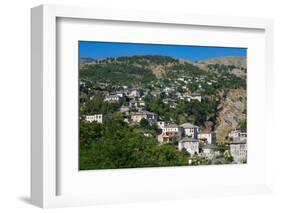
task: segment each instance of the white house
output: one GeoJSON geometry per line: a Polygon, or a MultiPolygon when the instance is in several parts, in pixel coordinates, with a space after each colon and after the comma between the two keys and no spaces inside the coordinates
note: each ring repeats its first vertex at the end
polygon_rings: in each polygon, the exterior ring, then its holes
{"type": "Polygon", "coordinates": [[[212,144],[210,144],[203,146],[201,149],[201,155],[205,157],[210,160],[211,160],[217,156],[221,155],[220,154],[219,150],[218,152],[217,150],[217,146],[216,146],[212,144]]]}
{"type": "Polygon", "coordinates": [[[166,87],[162,90],[167,94],[168,94],[175,91],[175,89],[170,87],[166,87]]]}
{"type": "Polygon", "coordinates": [[[87,115],[85,119],[86,121],[90,122],[94,122],[94,121],[98,123],[102,123],[106,120],[106,116],[102,114],[96,114],[92,115],[87,115]]]}
{"type": "Polygon", "coordinates": [[[164,125],[161,129],[163,130],[161,131],[165,133],[166,132],[170,132],[181,133],[181,129],[180,126],[179,126],[175,124],[167,124],[169,125],[164,125]]]}
{"type": "Polygon", "coordinates": [[[109,95],[105,97],[104,101],[107,102],[118,102],[122,99],[117,95],[109,95]]]}
{"type": "Polygon", "coordinates": [[[198,100],[200,103],[202,101],[202,97],[200,93],[192,93],[191,95],[191,99],[194,100],[198,100]]]}
{"type": "Polygon", "coordinates": [[[185,137],[180,140],[179,140],[178,144],[178,148],[180,151],[184,149],[189,153],[192,155],[194,155],[196,152],[198,155],[199,151],[199,140],[194,138],[185,137]]]}
{"type": "Polygon", "coordinates": [[[246,162],[247,158],[247,139],[243,138],[245,139],[243,139],[239,141],[232,141],[230,144],[230,153],[233,158],[234,162],[238,163],[242,163],[246,162]]]}
{"type": "Polygon", "coordinates": [[[167,122],[163,121],[157,121],[157,124],[158,128],[162,129],[164,126],[168,124],[167,122]]]}
{"type": "Polygon", "coordinates": [[[198,139],[203,142],[206,142],[208,144],[214,144],[216,139],[216,134],[217,133],[213,132],[209,131],[211,132],[200,132],[198,135],[198,139]]]}
{"type": "Polygon", "coordinates": [[[185,124],[181,124],[180,127],[184,128],[183,129],[184,136],[188,137],[192,137],[193,138],[198,139],[198,135],[200,132],[200,127],[197,126],[189,123],[183,123],[185,124]]]}
{"type": "Polygon", "coordinates": [[[237,141],[245,139],[247,139],[247,134],[246,130],[240,129],[236,129],[234,130],[229,133],[229,137],[233,139],[233,141],[237,141]]]}
{"type": "Polygon", "coordinates": [[[121,98],[125,97],[125,93],[122,91],[117,91],[116,94],[118,96],[121,98]]]}
{"type": "Polygon", "coordinates": [[[161,130],[161,134],[159,134],[157,138],[158,142],[163,143],[168,143],[174,141],[180,140],[182,136],[182,128],[175,124],[173,124],[161,123],[157,125],[159,125],[161,130]]]}
{"type": "Polygon", "coordinates": [[[145,109],[146,107],[146,103],[144,101],[140,100],[136,101],[137,100],[130,100],[129,103],[129,107],[133,109],[145,109]]]}

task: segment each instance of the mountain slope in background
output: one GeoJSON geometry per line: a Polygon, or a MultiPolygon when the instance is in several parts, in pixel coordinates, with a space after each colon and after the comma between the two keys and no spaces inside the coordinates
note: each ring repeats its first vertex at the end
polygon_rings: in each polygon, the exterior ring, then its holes
{"type": "Polygon", "coordinates": [[[247,63],[246,58],[242,57],[238,57],[230,56],[229,57],[225,57],[213,58],[205,60],[199,61],[196,63],[205,64],[220,64],[227,65],[225,66],[232,65],[241,68],[245,68],[247,67],[247,63]]]}
{"type": "Polygon", "coordinates": [[[223,71],[227,71],[235,75],[236,76],[241,78],[246,79],[247,71],[247,62],[246,58],[242,57],[223,57],[219,58],[214,58],[206,60],[199,61],[194,64],[195,65],[202,69],[206,71],[213,71],[218,72],[223,71]]]}

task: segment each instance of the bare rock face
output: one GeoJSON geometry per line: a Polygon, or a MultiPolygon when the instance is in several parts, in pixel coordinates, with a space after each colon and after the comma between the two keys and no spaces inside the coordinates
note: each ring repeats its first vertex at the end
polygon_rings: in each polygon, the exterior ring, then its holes
{"type": "Polygon", "coordinates": [[[164,77],[165,77],[166,73],[170,70],[168,68],[172,66],[171,62],[170,64],[164,65],[153,64],[148,67],[156,77],[156,78],[161,79],[164,77]]]}
{"type": "Polygon", "coordinates": [[[246,71],[238,68],[236,68],[234,69],[230,72],[238,77],[243,78],[241,79],[246,79],[246,75],[247,75],[246,71]]]}
{"type": "Polygon", "coordinates": [[[247,98],[245,89],[232,89],[227,92],[223,93],[221,93],[221,100],[218,109],[217,123],[216,127],[217,139],[218,142],[223,142],[230,131],[235,128],[239,128],[240,122],[246,119],[247,98]]]}

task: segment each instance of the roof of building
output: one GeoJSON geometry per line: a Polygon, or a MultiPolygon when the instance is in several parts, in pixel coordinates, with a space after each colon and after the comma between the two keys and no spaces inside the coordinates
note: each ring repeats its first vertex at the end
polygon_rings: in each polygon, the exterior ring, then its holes
{"type": "Polygon", "coordinates": [[[142,110],[137,112],[131,113],[134,115],[145,115],[143,114],[152,115],[157,115],[155,113],[144,110],[142,110]]]}
{"type": "Polygon", "coordinates": [[[186,123],[179,125],[184,128],[199,128],[199,127],[190,123],[186,123]]]}
{"type": "Polygon", "coordinates": [[[168,124],[163,127],[165,128],[176,128],[180,127],[176,124],[168,124]]]}
{"type": "Polygon", "coordinates": [[[202,95],[198,92],[195,92],[190,95],[192,96],[200,96],[202,95]]]}
{"type": "Polygon", "coordinates": [[[179,141],[179,143],[190,142],[199,142],[199,140],[194,138],[185,137],[183,138],[179,141]]]}
{"type": "Polygon", "coordinates": [[[115,94],[111,94],[109,95],[108,95],[104,98],[119,98],[119,96],[115,94]]]}
{"type": "Polygon", "coordinates": [[[212,144],[209,144],[205,145],[201,148],[204,149],[217,149],[218,147],[216,145],[212,144]]]}
{"type": "Polygon", "coordinates": [[[238,132],[247,133],[247,131],[248,130],[244,129],[235,128],[235,129],[230,132],[238,132]]]}
{"type": "Polygon", "coordinates": [[[241,138],[243,139],[231,141],[230,144],[246,144],[247,143],[247,139],[245,138],[241,138]]]}
{"type": "Polygon", "coordinates": [[[125,106],[123,105],[119,108],[122,109],[131,109],[127,106],[125,106]]]}

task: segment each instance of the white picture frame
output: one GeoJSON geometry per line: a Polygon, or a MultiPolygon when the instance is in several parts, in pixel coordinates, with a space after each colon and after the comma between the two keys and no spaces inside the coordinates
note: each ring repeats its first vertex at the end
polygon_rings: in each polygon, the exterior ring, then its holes
{"type": "MultiPolygon", "coordinates": [[[[259,172],[265,173],[265,177],[257,183],[249,184],[249,182],[216,186],[211,186],[205,185],[198,189],[190,190],[188,194],[184,187],[181,189],[172,186],[164,190],[156,190],[152,193],[147,194],[143,193],[137,194],[137,188],[134,196],[132,190],[120,196],[118,192],[109,194],[110,190],[105,190],[101,196],[97,195],[58,195],[58,184],[61,184],[58,175],[61,169],[58,165],[58,161],[59,157],[57,141],[57,107],[58,102],[57,97],[57,90],[59,82],[57,78],[57,21],[59,18],[70,19],[112,21],[140,23],[152,23],[156,25],[214,27],[229,29],[250,29],[263,31],[264,35],[264,68],[261,74],[266,74],[264,92],[266,100],[267,111],[263,121],[268,123],[272,116],[273,101],[270,92],[273,87],[271,82],[274,77],[273,72],[273,21],[270,19],[264,19],[233,17],[223,17],[196,15],[165,13],[157,13],[142,11],[127,11],[67,6],[42,5],[31,9],[31,30],[32,82],[31,95],[32,99],[31,108],[32,115],[31,120],[31,199],[33,204],[44,208],[65,206],[88,205],[106,203],[129,202],[136,202],[148,200],[156,200],[175,199],[192,197],[205,196],[262,193],[271,191],[271,180],[270,145],[272,137],[269,133],[265,133],[267,137],[265,146],[266,150],[264,157],[264,166],[255,169],[259,172]]],[[[151,174],[163,175],[164,169],[158,168],[157,169],[139,170],[138,174],[148,175],[151,174]]],[[[124,176],[129,175],[134,175],[134,170],[124,171],[124,176]]],[[[178,173],[183,172],[184,168],[181,168],[178,173]]],[[[250,74],[249,78],[254,78],[250,74]]],[[[208,168],[209,172],[213,168],[208,168]]]]}

